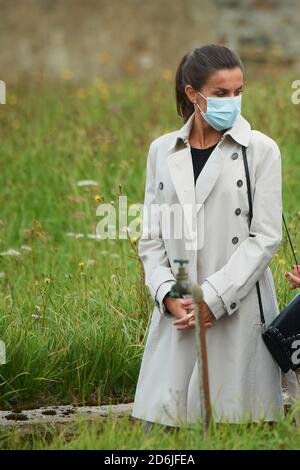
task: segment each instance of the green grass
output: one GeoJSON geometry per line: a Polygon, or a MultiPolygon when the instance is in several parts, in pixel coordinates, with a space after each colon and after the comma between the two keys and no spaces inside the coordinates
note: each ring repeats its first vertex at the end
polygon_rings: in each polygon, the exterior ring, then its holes
{"type": "MultiPolygon", "coordinates": [[[[0,253],[12,248],[21,252],[20,256],[0,256],[0,272],[4,273],[0,279],[0,338],[6,343],[8,364],[0,366],[0,407],[33,406],[39,403],[85,403],[92,399],[102,403],[133,400],[152,302],[143,284],[142,268],[136,255],[136,244],[127,239],[95,241],[86,235],[95,233],[97,222],[96,209],[99,204],[95,197],[99,195],[104,202],[114,201],[117,207],[119,194],[128,196],[128,203],[143,203],[147,151],[150,143],[157,136],[180,127],[184,124],[176,114],[172,82],[146,83],[126,79],[107,83],[99,81],[82,88],[66,83],[51,87],[37,83],[8,90],[8,104],[0,107],[0,133],[1,145],[0,172],[1,204],[0,227],[0,253]],[[99,187],[78,187],[77,180],[92,179],[99,183],[99,187]],[[67,237],[66,232],[85,234],[82,238],[67,237]]],[[[299,245],[300,152],[299,107],[291,103],[291,83],[294,78],[279,79],[275,81],[246,83],[243,99],[243,115],[258,129],[274,138],[282,149],[284,208],[295,244],[299,245]]],[[[294,263],[285,239],[271,264],[281,307],[294,295],[288,288],[283,272],[294,263]]]]}
{"type": "Polygon", "coordinates": [[[143,421],[135,420],[127,416],[119,419],[110,414],[104,423],[98,420],[89,421],[78,419],[67,425],[59,426],[42,425],[31,427],[21,427],[17,429],[0,429],[0,448],[9,450],[13,449],[38,450],[54,449],[59,450],[113,450],[117,449],[122,450],[133,449],[142,450],[190,450],[194,449],[207,450],[286,450],[291,449],[300,450],[300,428],[296,428],[293,423],[292,413],[289,413],[286,417],[275,424],[269,424],[265,422],[246,424],[220,424],[212,423],[207,433],[203,432],[199,421],[193,429],[183,426],[176,430],[172,428],[168,429],[159,424],[155,424],[150,433],[144,434],[143,421]]]}

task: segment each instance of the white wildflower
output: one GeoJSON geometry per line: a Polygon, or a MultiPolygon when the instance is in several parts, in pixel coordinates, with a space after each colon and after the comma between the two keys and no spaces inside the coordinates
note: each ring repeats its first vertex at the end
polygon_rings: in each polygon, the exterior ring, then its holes
{"type": "Polygon", "coordinates": [[[89,266],[95,264],[95,260],[94,259],[91,259],[87,260],[87,264],[86,262],[87,266],[89,266]]]}
{"type": "Polygon", "coordinates": [[[18,251],[14,249],[9,249],[9,250],[5,252],[1,252],[0,255],[3,256],[19,256],[21,253],[18,251]]]}
{"type": "Polygon", "coordinates": [[[78,181],[77,184],[79,186],[98,186],[98,182],[97,182],[93,180],[80,180],[82,181],[78,181]]]}
{"type": "Polygon", "coordinates": [[[79,233],[67,232],[66,235],[70,237],[77,238],[81,238],[85,237],[85,234],[81,233],[79,233]]]}
{"type": "Polygon", "coordinates": [[[96,234],[87,234],[87,238],[93,239],[100,240],[102,239],[100,235],[96,234]]]}
{"type": "Polygon", "coordinates": [[[22,245],[21,248],[22,249],[26,251],[32,251],[32,248],[30,246],[26,245],[22,245]]]}
{"type": "Polygon", "coordinates": [[[41,317],[41,316],[36,314],[32,314],[32,319],[35,321],[39,320],[41,317]]]}

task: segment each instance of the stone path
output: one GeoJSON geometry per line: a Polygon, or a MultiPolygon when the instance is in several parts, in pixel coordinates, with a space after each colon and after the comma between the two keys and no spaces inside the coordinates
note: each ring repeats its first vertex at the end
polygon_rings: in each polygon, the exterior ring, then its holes
{"type": "Polygon", "coordinates": [[[0,427],[5,426],[18,426],[36,424],[65,423],[72,420],[77,417],[85,417],[89,419],[96,418],[103,419],[109,415],[110,409],[113,415],[119,416],[130,415],[132,410],[132,403],[127,404],[92,406],[88,406],[78,407],[70,405],[55,406],[43,407],[32,410],[27,410],[15,412],[9,411],[0,411],[0,427]]]}

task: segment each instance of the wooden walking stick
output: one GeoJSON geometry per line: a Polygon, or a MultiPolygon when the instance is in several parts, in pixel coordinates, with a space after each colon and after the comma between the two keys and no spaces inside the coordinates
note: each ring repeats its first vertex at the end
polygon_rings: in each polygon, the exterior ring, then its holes
{"type": "Polygon", "coordinates": [[[195,284],[192,288],[193,297],[195,305],[196,341],[198,356],[199,385],[200,395],[200,401],[202,421],[202,426],[205,433],[208,429],[211,418],[211,409],[209,383],[207,353],[206,342],[206,328],[204,320],[204,312],[203,293],[201,287],[195,284]]]}
{"type": "Polygon", "coordinates": [[[195,318],[196,322],[195,335],[198,360],[199,381],[200,399],[201,414],[202,420],[203,431],[206,432],[210,423],[211,415],[210,395],[209,391],[208,368],[206,342],[205,331],[204,314],[203,310],[204,306],[202,288],[198,285],[193,285],[189,282],[187,273],[183,265],[189,261],[175,258],[174,262],[179,263],[179,268],[176,278],[176,282],[172,287],[170,294],[171,297],[183,297],[181,298],[193,297],[195,308],[195,318]]]}

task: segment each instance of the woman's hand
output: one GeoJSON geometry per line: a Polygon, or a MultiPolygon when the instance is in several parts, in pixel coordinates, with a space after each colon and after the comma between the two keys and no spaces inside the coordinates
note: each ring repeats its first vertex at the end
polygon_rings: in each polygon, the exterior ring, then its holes
{"type": "Polygon", "coordinates": [[[164,299],[164,304],[168,311],[172,314],[178,319],[186,315],[193,307],[193,298],[175,298],[167,296],[164,299]]]}
{"type": "Polygon", "coordinates": [[[290,289],[300,288],[300,265],[295,265],[293,266],[294,270],[293,269],[294,274],[287,272],[285,273],[285,277],[291,282],[290,287],[290,289]]]}
{"type": "MultiPolygon", "coordinates": [[[[185,314],[185,315],[178,319],[173,323],[177,328],[178,330],[182,330],[191,329],[195,327],[195,314],[194,309],[190,312],[185,314]]],[[[204,321],[205,327],[208,328],[213,326],[216,320],[207,304],[203,301],[204,307],[203,305],[204,321]]]]}

